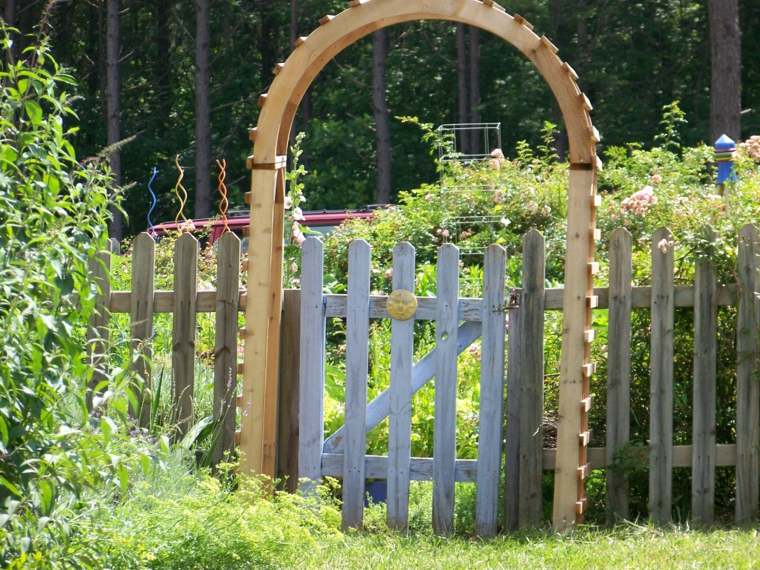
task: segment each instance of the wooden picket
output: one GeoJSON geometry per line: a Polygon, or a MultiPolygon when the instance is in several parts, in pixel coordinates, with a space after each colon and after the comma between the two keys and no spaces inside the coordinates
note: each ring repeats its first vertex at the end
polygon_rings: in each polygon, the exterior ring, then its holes
{"type": "MultiPolygon", "coordinates": [[[[284,292],[278,452],[279,472],[308,493],[324,475],[343,479],[343,523],[345,528],[362,526],[366,479],[387,479],[388,526],[402,531],[408,528],[410,481],[433,482],[433,529],[442,536],[454,533],[455,483],[467,482],[476,484],[475,523],[479,536],[491,536],[501,529],[533,528],[543,524],[542,474],[556,468],[558,451],[544,446],[544,314],[563,309],[563,289],[544,287],[544,240],[533,230],[523,239],[522,284],[508,295],[505,289],[506,253],[500,246],[489,247],[485,254],[483,298],[459,298],[459,252],[452,244],[441,247],[437,261],[437,297],[417,298],[417,312],[410,321],[391,321],[391,387],[367,402],[369,322],[389,318],[386,296],[370,292],[371,250],[367,242],[357,241],[350,245],[348,295],[324,293],[323,247],[319,239],[310,236],[303,246],[301,290],[284,292]],[[481,353],[478,459],[459,459],[456,454],[457,361],[460,354],[480,338],[481,353]],[[329,317],[347,320],[345,424],[325,439],[324,417],[326,321],[329,317]],[[434,457],[411,457],[413,395],[435,379],[434,457]],[[436,345],[417,362],[413,361],[414,321],[435,322],[436,345]],[[366,438],[385,418],[389,418],[388,456],[367,455],[366,438]],[[504,521],[499,521],[499,483],[504,468],[504,521]],[[506,420],[506,449],[502,448],[504,415],[506,420]]],[[[692,520],[703,525],[714,521],[716,467],[736,466],[736,521],[745,523],[760,514],[760,360],[760,238],[754,225],[740,232],[736,284],[718,285],[710,257],[698,261],[694,285],[674,285],[675,240],[668,230],[658,230],[652,238],[652,285],[637,286],[632,283],[632,237],[622,228],[610,234],[609,287],[599,287],[588,300],[589,308],[608,311],[606,401],[593,402],[606,407],[606,446],[586,448],[588,465],[578,475],[580,481],[593,469],[606,469],[608,520],[614,522],[628,517],[627,476],[618,464],[648,455],[650,519],[659,525],[671,521],[673,468],[690,468],[692,476],[692,520]],[[715,440],[717,327],[718,307],[737,306],[736,443],[719,443],[715,440]],[[693,433],[691,445],[673,445],[674,314],[677,307],[694,309],[693,433]],[[630,442],[631,378],[631,326],[633,311],[651,311],[649,443],[639,448],[630,442]]],[[[172,365],[174,417],[185,434],[193,418],[196,313],[216,313],[214,412],[221,433],[211,456],[215,462],[235,446],[237,374],[237,320],[248,298],[240,288],[240,243],[231,233],[218,242],[216,290],[197,290],[198,242],[184,234],[175,244],[175,290],[155,291],[155,242],[144,233],[133,244],[132,291],[110,291],[104,277],[111,256],[102,256],[91,268],[101,282],[101,295],[89,335],[95,364],[102,367],[109,313],[129,313],[133,370],[142,383],[141,405],[134,415],[147,426],[152,384],[149,364],[154,316],[163,313],[173,313],[172,365]]],[[[393,289],[415,290],[415,250],[405,242],[394,249],[393,289]]],[[[578,403],[584,413],[591,409],[591,396],[578,403]]]]}

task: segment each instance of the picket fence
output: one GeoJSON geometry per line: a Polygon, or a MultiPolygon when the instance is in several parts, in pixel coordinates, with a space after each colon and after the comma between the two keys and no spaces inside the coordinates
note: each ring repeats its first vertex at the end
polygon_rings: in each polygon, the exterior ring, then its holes
{"type": "MultiPolygon", "coordinates": [[[[543,525],[542,475],[554,467],[556,449],[544,449],[544,314],[562,309],[563,290],[545,288],[544,237],[532,230],[523,239],[521,288],[505,292],[506,253],[495,245],[485,251],[483,299],[459,298],[458,249],[452,245],[442,246],[438,257],[436,298],[419,298],[415,320],[436,321],[436,348],[418,362],[413,362],[413,321],[392,321],[390,389],[367,403],[369,320],[389,318],[386,296],[370,294],[370,247],[360,240],[349,247],[348,295],[324,294],[322,243],[312,237],[303,246],[301,290],[284,292],[278,428],[278,472],[292,491],[300,480],[305,488],[326,476],[343,479],[343,523],[348,528],[362,525],[366,479],[387,479],[388,525],[402,530],[408,523],[409,483],[420,479],[433,481],[433,525],[440,535],[453,532],[456,481],[477,484],[476,527],[482,536],[543,525]],[[456,358],[479,338],[481,342],[481,399],[477,461],[456,458],[456,358]],[[323,417],[326,319],[347,319],[345,425],[325,439],[323,417]],[[412,395],[435,377],[435,437],[433,458],[410,457],[412,395]],[[366,433],[390,417],[389,449],[386,456],[366,456],[366,433]],[[499,522],[499,480],[505,473],[504,520],[499,522]]],[[[667,230],[657,231],[652,239],[653,283],[644,287],[632,286],[632,242],[627,230],[616,229],[609,237],[609,286],[595,289],[594,308],[608,311],[607,401],[592,404],[606,406],[606,446],[588,448],[589,465],[579,471],[579,479],[615,463],[618,451],[630,448],[631,311],[651,310],[649,446],[638,449],[643,467],[649,469],[649,514],[657,524],[671,520],[673,468],[692,468],[692,520],[708,525],[714,519],[715,467],[736,466],[736,522],[757,517],[760,493],[760,242],[756,227],[748,226],[740,232],[736,283],[718,286],[712,259],[698,260],[694,285],[674,285],[674,257],[678,247],[667,230]],[[673,330],[675,308],[694,309],[693,437],[691,445],[673,445],[673,330]],[[717,315],[718,306],[736,306],[736,441],[717,443],[715,438],[717,315]]],[[[111,256],[105,254],[91,268],[101,285],[100,311],[93,320],[90,334],[96,366],[103,363],[110,313],[130,314],[134,371],[151,387],[150,359],[153,318],[156,313],[173,313],[172,378],[175,419],[181,431],[188,429],[193,413],[196,313],[216,313],[214,415],[221,427],[213,458],[235,448],[237,376],[242,372],[238,363],[238,315],[247,299],[240,287],[240,241],[234,234],[225,234],[217,244],[217,290],[197,290],[198,241],[187,233],[176,241],[173,291],[155,291],[155,242],[145,233],[133,243],[131,291],[111,291],[105,278],[111,256]]],[[[607,468],[607,504],[610,521],[628,517],[626,472],[607,468]]],[[[414,290],[415,252],[407,243],[394,249],[393,289],[414,290]]],[[[138,417],[145,424],[150,391],[145,391],[138,417]]],[[[578,405],[591,408],[591,397],[578,405]]]]}

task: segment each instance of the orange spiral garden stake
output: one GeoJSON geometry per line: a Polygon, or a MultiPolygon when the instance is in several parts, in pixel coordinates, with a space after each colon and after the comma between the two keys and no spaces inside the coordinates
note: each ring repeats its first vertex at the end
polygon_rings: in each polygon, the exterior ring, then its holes
{"type": "Polygon", "coordinates": [[[179,223],[180,217],[185,224],[188,221],[184,214],[184,210],[188,197],[187,189],[181,184],[184,177],[184,169],[179,162],[179,153],[175,157],[175,165],[179,173],[178,179],[174,188],[174,192],[179,202],[179,209],[175,218],[175,223],[179,223]]]}
{"type": "Polygon", "coordinates": [[[228,210],[229,206],[228,195],[228,190],[225,184],[226,174],[226,165],[227,167],[226,159],[216,160],[216,163],[219,169],[218,180],[217,178],[218,186],[217,190],[220,196],[219,210],[221,218],[223,222],[223,233],[229,232],[230,230],[228,223],[228,210]]]}

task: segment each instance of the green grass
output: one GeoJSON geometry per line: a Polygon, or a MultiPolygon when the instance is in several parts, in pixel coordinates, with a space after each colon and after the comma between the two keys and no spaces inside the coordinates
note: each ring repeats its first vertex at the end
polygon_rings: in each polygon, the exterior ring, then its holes
{"type": "Polygon", "coordinates": [[[608,568],[662,569],[677,568],[760,568],[760,543],[757,530],[721,530],[701,532],[678,529],[666,531],[634,526],[611,531],[583,530],[564,536],[548,534],[531,534],[516,538],[504,537],[486,541],[462,539],[440,539],[428,535],[405,538],[389,534],[353,534],[320,550],[307,552],[298,565],[302,568],[365,568],[369,569],[408,568],[430,569],[435,568],[520,568],[525,570],[543,568],[583,569],[608,568]]]}

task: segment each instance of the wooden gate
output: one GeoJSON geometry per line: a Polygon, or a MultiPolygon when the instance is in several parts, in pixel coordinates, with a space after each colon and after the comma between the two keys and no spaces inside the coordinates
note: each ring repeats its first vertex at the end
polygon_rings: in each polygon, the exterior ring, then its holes
{"type": "MultiPolygon", "coordinates": [[[[366,478],[388,478],[387,518],[390,528],[407,528],[410,480],[433,480],[433,526],[439,534],[450,534],[454,527],[455,481],[477,481],[476,525],[481,534],[488,535],[496,533],[501,456],[505,331],[505,249],[491,245],[485,256],[484,299],[463,299],[459,297],[459,250],[450,244],[440,248],[437,269],[437,298],[420,298],[416,314],[411,320],[393,320],[391,339],[391,387],[367,404],[369,319],[388,319],[387,298],[370,295],[371,248],[361,239],[350,244],[348,292],[347,296],[323,296],[323,252],[321,241],[313,237],[304,244],[301,301],[300,423],[299,478],[313,482],[326,475],[343,479],[343,527],[358,527],[362,525],[366,478]],[[482,335],[480,433],[477,462],[456,459],[457,355],[482,335]],[[325,321],[333,316],[347,319],[345,425],[324,442],[323,410],[325,341],[325,321]],[[410,458],[412,396],[431,378],[435,376],[434,458],[410,458]],[[415,320],[436,321],[436,348],[418,363],[413,363],[413,329],[415,320]],[[388,456],[366,456],[366,433],[388,416],[390,420],[388,456]]],[[[403,242],[394,249],[393,289],[411,291],[415,290],[415,249],[403,242]]]]}

